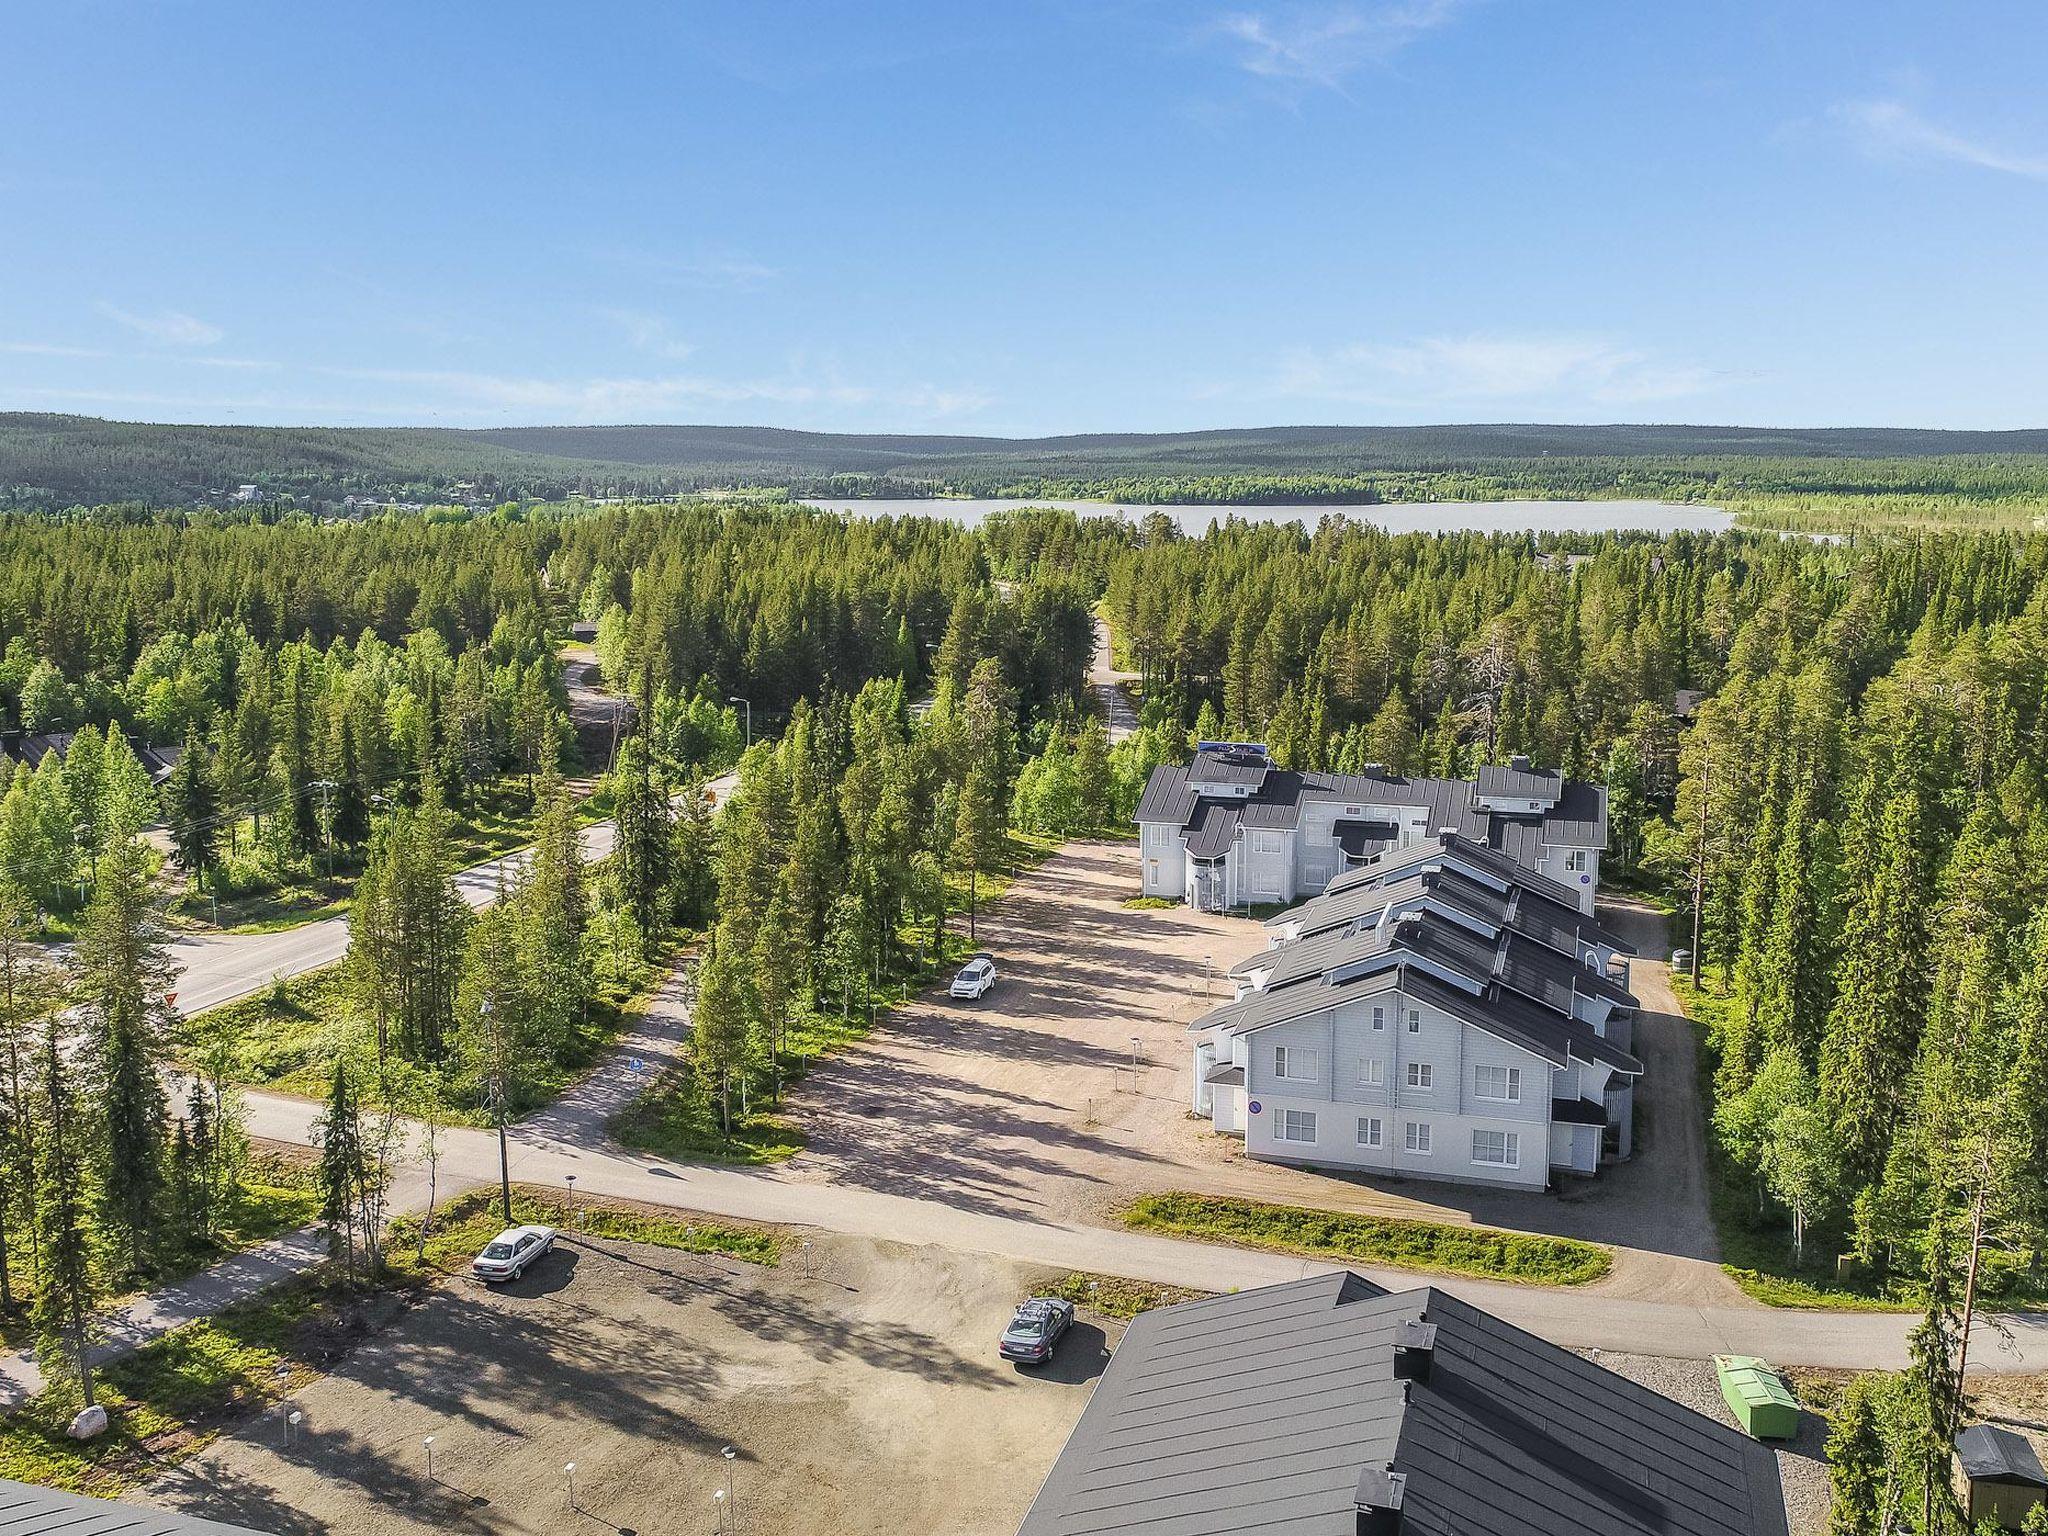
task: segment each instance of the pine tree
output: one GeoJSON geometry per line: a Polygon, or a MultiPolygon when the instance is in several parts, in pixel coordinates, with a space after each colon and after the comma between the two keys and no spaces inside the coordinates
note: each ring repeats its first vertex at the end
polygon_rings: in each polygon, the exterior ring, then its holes
{"type": "Polygon", "coordinates": [[[732,1133],[732,1091],[737,1077],[745,1071],[749,1028],[743,984],[738,969],[743,949],[737,934],[722,923],[700,967],[691,1024],[691,1062],[702,1086],[717,1099],[722,1137],[729,1141],[732,1133]]]}
{"type": "Polygon", "coordinates": [[[616,834],[614,861],[621,891],[643,933],[649,959],[666,931],[668,915],[665,898],[676,870],[675,841],[668,787],[655,773],[644,735],[636,735],[623,745],[613,778],[616,834]]]}

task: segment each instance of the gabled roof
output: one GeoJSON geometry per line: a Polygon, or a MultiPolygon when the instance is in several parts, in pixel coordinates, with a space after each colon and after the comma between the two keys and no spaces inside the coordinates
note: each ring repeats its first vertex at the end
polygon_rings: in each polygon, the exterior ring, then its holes
{"type": "Polygon", "coordinates": [[[1988,1480],[2048,1489],[2048,1475],[2028,1440],[2013,1431],[1987,1424],[1970,1425],[1958,1435],[1955,1446],[1956,1454],[1966,1475],[1973,1480],[1988,1480]]]}
{"type": "Polygon", "coordinates": [[[1146,1312],[1133,1321],[1020,1528],[1019,1536],[1212,1536],[1261,1530],[1295,1536],[1356,1536],[1361,1493],[1400,1478],[1400,1530],[1410,1536],[1781,1536],[1787,1523],[1774,1453],[1757,1442],[1431,1287],[1392,1294],[1355,1274],[1340,1272],[1146,1312]],[[1426,1350],[1427,1370],[1416,1380],[1396,1377],[1395,1344],[1426,1350]]]}
{"type": "Polygon", "coordinates": [[[1561,790],[1562,776],[1556,769],[1542,770],[1529,768],[1523,758],[1518,764],[1481,766],[1476,773],[1476,792],[1483,797],[1549,800],[1555,799],[1561,790]]]}
{"type": "Polygon", "coordinates": [[[1642,1074],[1642,1062],[1572,1013],[1573,991],[1599,995],[1632,1007],[1636,999],[1604,976],[1508,932],[1490,940],[1426,911],[1354,932],[1341,930],[1284,943],[1233,968],[1233,976],[1270,968],[1265,987],[1201,1015],[1189,1027],[1197,1032],[1222,1027],[1236,1035],[1303,1018],[1397,988],[1459,1019],[1561,1067],[1572,1059],[1602,1064],[1630,1076],[1642,1074]]]}

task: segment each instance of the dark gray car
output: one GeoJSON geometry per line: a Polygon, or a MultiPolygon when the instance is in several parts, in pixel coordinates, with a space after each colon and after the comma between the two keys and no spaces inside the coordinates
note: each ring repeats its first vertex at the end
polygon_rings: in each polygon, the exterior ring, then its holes
{"type": "Polygon", "coordinates": [[[1058,1340],[1071,1325],[1075,1315],[1074,1303],[1058,1297],[1034,1297],[1020,1304],[1001,1338],[998,1351],[1004,1358],[1026,1364],[1043,1364],[1051,1359],[1058,1340]]]}

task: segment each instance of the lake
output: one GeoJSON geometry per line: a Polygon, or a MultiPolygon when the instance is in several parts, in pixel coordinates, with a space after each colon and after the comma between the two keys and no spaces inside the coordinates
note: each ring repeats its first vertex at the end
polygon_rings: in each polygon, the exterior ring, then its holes
{"type": "Polygon", "coordinates": [[[1173,519],[1185,532],[1199,536],[1214,522],[1233,516],[1256,522],[1296,522],[1312,528],[1325,515],[1339,514],[1399,533],[1564,531],[1591,532],[1641,531],[1660,534],[1682,531],[1721,532],[1734,527],[1734,515],[1718,508],[1643,500],[1527,500],[1339,505],[1149,505],[1050,499],[888,499],[842,500],[806,498],[811,506],[862,516],[938,516],[972,525],[994,513],[1026,507],[1058,507],[1084,515],[1118,515],[1135,520],[1157,511],[1173,519]]]}

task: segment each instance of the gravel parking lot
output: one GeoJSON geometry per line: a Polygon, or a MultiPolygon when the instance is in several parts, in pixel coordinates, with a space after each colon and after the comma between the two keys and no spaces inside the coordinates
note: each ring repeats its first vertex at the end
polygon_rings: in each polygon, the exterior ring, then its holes
{"type": "Polygon", "coordinates": [[[1549,1195],[1306,1172],[1247,1160],[1238,1139],[1218,1136],[1192,1114],[1188,1022],[1228,994],[1227,968],[1265,944],[1258,923],[1183,909],[1126,909],[1140,885],[1135,843],[1076,840],[1016,884],[982,919],[981,944],[996,956],[1000,981],[983,1000],[955,1001],[936,988],[889,1017],[873,1037],[820,1066],[790,1099],[808,1146],[784,1174],[926,1199],[972,1212],[1066,1220],[1107,1220],[1111,1207],[1134,1194],[1176,1188],[1440,1222],[1467,1222],[1612,1243],[1618,1256],[1603,1292],[1712,1306],[1744,1304],[1719,1266],[1701,1176],[1704,1155],[1690,1027],[1677,1013],[1661,960],[1663,918],[1642,908],[1616,908],[1613,917],[1639,949],[1637,1048],[1647,1062],[1639,1156],[1549,1195]]]}
{"type": "Polygon", "coordinates": [[[303,1433],[285,1448],[281,1412],[250,1423],[150,1490],[153,1501],[287,1536],[321,1532],[663,1533],[718,1529],[714,1494],[726,1487],[728,1444],[738,1533],[1012,1533],[1105,1364],[1109,1339],[1093,1322],[1076,1324],[1049,1370],[1020,1370],[995,1357],[995,1338],[1034,1273],[1011,1263],[814,1235],[809,1280],[800,1254],[772,1269],[621,1242],[566,1242],[520,1282],[498,1289],[454,1281],[396,1319],[288,1405],[303,1414],[303,1433]],[[575,1462],[576,1507],[570,1510],[565,1465],[575,1462]],[[434,1477],[428,1478],[422,1440],[434,1437],[434,1477]]]}

